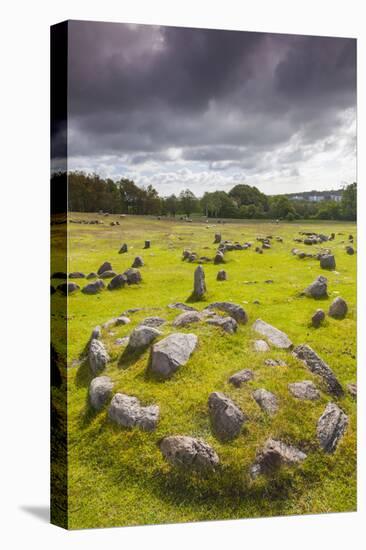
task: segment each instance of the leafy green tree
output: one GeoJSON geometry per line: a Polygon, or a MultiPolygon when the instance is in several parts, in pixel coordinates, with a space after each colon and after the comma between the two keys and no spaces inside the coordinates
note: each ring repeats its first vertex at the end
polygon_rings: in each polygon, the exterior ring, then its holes
{"type": "Polygon", "coordinates": [[[343,192],[342,196],[341,205],[341,209],[342,215],[346,220],[350,220],[354,221],[357,217],[357,183],[355,182],[346,187],[343,192]]]}
{"type": "Polygon", "coordinates": [[[189,217],[192,213],[196,211],[198,206],[198,201],[193,192],[188,189],[181,191],[179,198],[180,198],[180,206],[182,211],[189,217]]]}
{"type": "Polygon", "coordinates": [[[175,196],[177,195],[173,194],[171,195],[165,199],[165,206],[166,210],[171,216],[175,217],[177,212],[178,212],[179,206],[179,199],[175,196]]]}

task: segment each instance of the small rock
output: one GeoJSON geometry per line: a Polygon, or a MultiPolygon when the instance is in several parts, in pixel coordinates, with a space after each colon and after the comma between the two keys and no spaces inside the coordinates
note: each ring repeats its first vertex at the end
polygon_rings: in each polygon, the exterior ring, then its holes
{"type": "Polygon", "coordinates": [[[181,303],[177,302],[179,303],[173,303],[168,305],[169,308],[172,309],[180,309],[186,311],[198,311],[194,307],[184,304],[185,303],[181,303]]]}
{"type": "Polygon", "coordinates": [[[91,334],[91,336],[90,340],[97,339],[98,341],[101,337],[101,328],[100,326],[96,326],[93,330],[91,334]]]}
{"type": "Polygon", "coordinates": [[[159,336],[163,334],[160,331],[152,327],[143,326],[139,326],[134,329],[131,333],[128,346],[130,350],[136,350],[145,348],[154,340],[159,336]]]}
{"type": "Polygon", "coordinates": [[[129,336],[127,336],[122,338],[118,338],[115,340],[115,344],[119,346],[128,346],[129,340],[129,336]]]}
{"type": "Polygon", "coordinates": [[[99,276],[104,272],[107,271],[112,271],[112,266],[110,262],[104,262],[99,268],[97,272],[99,276]]]}
{"type": "Polygon", "coordinates": [[[313,315],[311,319],[312,325],[315,328],[319,328],[319,327],[323,322],[325,318],[325,314],[323,310],[321,309],[317,309],[315,313],[313,315]]]}
{"type": "Polygon", "coordinates": [[[355,252],[353,247],[351,246],[346,246],[346,253],[349,255],[354,255],[355,252]]]}
{"type": "Polygon", "coordinates": [[[108,413],[111,420],[122,426],[131,428],[136,426],[146,431],[151,431],[155,430],[159,419],[160,411],[158,405],[152,405],[144,407],[140,405],[140,401],[135,396],[129,396],[125,394],[117,393],[114,396],[111,402],[108,413]]]}
{"type": "Polygon", "coordinates": [[[57,286],[57,290],[61,291],[65,296],[71,294],[80,289],[80,286],[75,283],[69,283],[71,282],[67,283],[62,283],[57,286]]]}
{"type": "Polygon", "coordinates": [[[219,271],[218,271],[216,279],[218,280],[216,281],[223,281],[227,280],[227,272],[225,270],[221,270],[219,271]]]}
{"type": "Polygon", "coordinates": [[[253,330],[266,337],[271,344],[277,348],[286,349],[293,347],[293,345],[291,341],[285,333],[258,318],[253,325],[253,330]]]}
{"type": "Polygon", "coordinates": [[[93,373],[96,374],[105,368],[109,360],[109,356],[107,352],[103,343],[100,340],[94,339],[90,341],[89,350],[89,355],[88,353],[90,367],[93,373]]]}
{"type": "Polygon", "coordinates": [[[156,344],[153,345],[150,359],[151,371],[155,374],[164,379],[171,377],[180,367],[186,364],[197,345],[198,339],[195,334],[177,333],[173,333],[156,344]]]}
{"type": "Polygon", "coordinates": [[[201,321],[202,317],[201,313],[197,311],[188,311],[182,313],[176,317],[173,323],[174,328],[175,327],[183,327],[189,325],[189,324],[201,321]]]}
{"type": "Polygon", "coordinates": [[[117,326],[121,325],[125,325],[130,323],[131,321],[128,317],[124,316],[118,316],[120,317],[116,318],[115,323],[117,326]]]}
{"type": "Polygon", "coordinates": [[[229,382],[235,386],[236,388],[241,387],[241,385],[249,381],[254,379],[254,372],[248,369],[244,369],[236,373],[229,378],[229,382]]]}
{"type": "Polygon", "coordinates": [[[73,272],[69,273],[69,279],[76,278],[85,278],[85,274],[81,272],[73,272]]]}
{"type": "Polygon", "coordinates": [[[219,465],[219,458],[215,451],[204,441],[187,436],[170,436],[164,438],[160,443],[160,449],[165,459],[173,466],[187,470],[202,472],[213,470],[219,465]]]}
{"type": "Polygon", "coordinates": [[[105,376],[99,376],[91,380],[89,388],[89,398],[91,406],[96,410],[100,410],[104,406],[111,396],[113,387],[113,383],[109,377],[105,376]]]}
{"type": "Polygon", "coordinates": [[[319,298],[326,297],[328,296],[327,291],[327,280],[324,276],[320,276],[304,290],[304,294],[307,296],[315,298],[319,298]]]}
{"type": "Polygon", "coordinates": [[[343,389],[332,370],[330,368],[316,353],[311,347],[305,344],[303,344],[296,347],[293,352],[294,356],[301,360],[312,373],[320,376],[326,384],[329,392],[338,397],[344,394],[343,389]]]}
{"type": "Polygon", "coordinates": [[[336,297],[332,303],[329,308],[328,315],[334,318],[341,319],[345,317],[346,316],[348,311],[348,307],[346,302],[343,298],[339,297],[336,297]]]}
{"type": "Polygon", "coordinates": [[[350,395],[355,399],[357,399],[357,385],[355,383],[351,383],[347,385],[347,389],[350,395]]]}
{"type": "Polygon", "coordinates": [[[257,352],[266,352],[270,350],[270,349],[266,341],[262,340],[255,340],[253,343],[254,350],[257,352]]]}
{"type": "Polygon", "coordinates": [[[221,243],[221,238],[222,240],[221,233],[215,233],[214,244],[218,244],[221,243]]]}
{"type": "Polygon", "coordinates": [[[320,258],[320,267],[323,269],[327,269],[332,270],[336,269],[336,264],[334,255],[328,254],[326,255],[322,255],[320,258]]]}
{"type": "Polygon", "coordinates": [[[325,452],[331,453],[335,451],[339,441],[343,435],[348,425],[348,417],[335,403],[329,403],[318,421],[317,428],[317,435],[320,445],[325,452]]]}
{"type": "Polygon", "coordinates": [[[115,276],[114,276],[107,286],[108,290],[116,290],[122,288],[126,285],[128,281],[126,275],[124,274],[119,274],[115,276]]]}
{"type": "Polygon", "coordinates": [[[103,279],[107,278],[111,278],[111,279],[117,276],[117,275],[114,271],[110,270],[106,270],[105,272],[104,270],[102,274],[100,274],[100,278],[103,279]]]}
{"type": "Polygon", "coordinates": [[[320,393],[314,384],[310,381],[300,381],[302,382],[297,382],[289,384],[288,387],[293,396],[299,399],[304,400],[315,400],[320,398],[320,393]]]}
{"type": "Polygon", "coordinates": [[[307,455],[298,449],[294,447],[277,440],[274,440],[270,438],[266,442],[262,450],[257,455],[255,463],[252,466],[250,471],[252,479],[262,474],[268,474],[275,471],[280,467],[284,465],[287,466],[298,464],[306,459],[307,455]]]}
{"type": "Polygon", "coordinates": [[[204,309],[217,309],[226,313],[236,320],[238,323],[245,324],[248,322],[248,316],[242,307],[234,303],[228,302],[214,302],[204,309]]]}
{"type": "Polygon", "coordinates": [[[141,256],[137,256],[134,260],[132,266],[130,267],[134,268],[138,268],[144,266],[144,264],[143,260],[141,256]]]}
{"type": "Polygon", "coordinates": [[[210,418],[213,430],[216,436],[222,441],[228,441],[237,437],[240,433],[243,424],[245,420],[245,416],[232,400],[220,392],[214,392],[210,394],[208,402],[210,418]]]}
{"type": "Polygon", "coordinates": [[[235,319],[231,317],[221,316],[214,315],[206,320],[206,323],[212,325],[216,326],[222,329],[226,332],[230,334],[232,334],[237,331],[237,323],[235,319]]]}
{"type": "Polygon", "coordinates": [[[153,317],[148,317],[139,323],[139,326],[145,326],[149,327],[156,328],[166,323],[166,320],[162,318],[155,316],[151,316],[153,317]]]}
{"type": "Polygon", "coordinates": [[[94,272],[89,273],[86,277],[86,279],[89,279],[87,280],[98,278],[98,274],[94,272]]]}
{"type": "Polygon", "coordinates": [[[253,397],[262,410],[267,413],[271,415],[275,414],[278,409],[278,405],[276,396],[270,392],[264,389],[258,389],[253,392],[253,397]]]}
{"type": "Polygon", "coordinates": [[[264,362],[266,366],[272,367],[283,366],[281,367],[285,367],[288,365],[282,360],[266,359],[264,362]]]}
{"type": "Polygon", "coordinates": [[[97,293],[101,292],[101,290],[105,288],[105,286],[104,282],[100,279],[98,279],[98,280],[83,287],[82,292],[89,295],[97,294],[97,293]]]}

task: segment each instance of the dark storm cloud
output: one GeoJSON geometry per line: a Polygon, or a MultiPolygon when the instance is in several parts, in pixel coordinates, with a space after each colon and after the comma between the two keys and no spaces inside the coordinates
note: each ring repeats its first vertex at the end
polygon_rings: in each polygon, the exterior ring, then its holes
{"type": "Polygon", "coordinates": [[[121,24],[71,21],[69,25],[69,151],[70,157],[95,159],[104,155],[124,156],[124,163],[133,166],[154,162],[166,166],[178,160],[188,167],[205,163],[209,170],[252,169],[255,164],[260,168],[264,158],[276,164],[280,161],[292,166],[293,174],[299,173],[295,164],[309,157],[309,145],[339,132],[344,122],[344,112],[355,109],[356,95],[356,66],[355,41],[350,39],[298,36],[121,24]],[[292,143],[293,147],[279,153],[280,149],[292,143]]]}

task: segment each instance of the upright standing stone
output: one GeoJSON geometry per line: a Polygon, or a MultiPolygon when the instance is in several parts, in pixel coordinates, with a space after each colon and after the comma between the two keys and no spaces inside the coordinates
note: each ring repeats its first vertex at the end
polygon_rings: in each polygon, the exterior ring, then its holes
{"type": "Polygon", "coordinates": [[[343,389],[332,370],[316,353],[311,347],[305,344],[297,346],[293,351],[293,355],[302,361],[311,372],[321,377],[325,382],[330,393],[338,397],[344,394],[343,389]]]}
{"type": "Polygon", "coordinates": [[[218,244],[221,243],[221,233],[215,233],[214,244],[218,244]]]}
{"type": "Polygon", "coordinates": [[[199,265],[196,269],[194,273],[194,289],[193,293],[195,298],[199,299],[203,297],[206,292],[205,275],[202,265],[199,265]]]}
{"type": "Polygon", "coordinates": [[[151,242],[150,240],[146,240],[145,242],[144,249],[149,249],[151,246],[151,242]]]}
{"type": "Polygon", "coordinates": [[[334,452],[348,425],[348,417],[335,403],[329,403],[318,421],[317,428],[317,435],[320,445],[324,451],[330,453],[334,452]]]}
{"type": "Polygon", "coordinates": [[[127,243],[124,243],[121,247],[119,251],[119,254],[126,253],[128,252],[128,247],[127,243]]]}

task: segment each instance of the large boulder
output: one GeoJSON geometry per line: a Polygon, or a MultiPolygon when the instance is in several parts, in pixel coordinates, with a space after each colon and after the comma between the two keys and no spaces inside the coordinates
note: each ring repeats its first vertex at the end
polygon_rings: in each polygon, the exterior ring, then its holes
{"type": "Polygon", "coordinates": [[[232,400],[220,392],[214,392],[210,394],[208,402],[210,419],[213,431],[220,441],[228,441],[237,437],[240,433],[243,424],[245,420],[245,416],[242,411],[238,408],[232,400]]]}
{"type": "Polygon", "coordinates": [[[105,376],[99,376],[91,380],[89,388],[89,399],[91,407],[97,410],[99,410],[104,406],[111,396],[113,388],[113,382],[109,377],[105,376]]]}
{"type": "Polygon", "coordinates": [[[112,271],[112,266],[110,262],[106,261],[100,266],[97,272],[97,273],[99,276],[106,271],[112,271]]]}
{"type": "Polygon", "coordinates": [[[335,451],[339,441],[343,435],[348,425],[348,417],[335,403],[328,403],[323,413],[319,419],[317,425],[317,435],[320,445],[326,453],[331,453],[335,451]]]}
{"type": "Polygon", "coordinates": [[[277,412],[278,408],[278,404],[276,396],[270,392],[264,389],[258,389],[253,392],[253,397],[262,410],[268,414],[273,415],[277,412]]]}
{"type": "Polygon", "coordinates": [[[82,292],[89,295],[97,294],[97,293],[101,292],[101,290],[105,288],[105,286],[104,282],[100,279],[99,279],[94,282],[87,285],[82,288],[82,292]]]}
{"type": "Polygon", "coordinates": [[[292,395],[297,398],[303,400],[310,400],[312,401],[320,398],[320,393],[312,381],[303,381],[299,382],[291,383],[287,386],[292,395]]]}
{"type": "Polygon", "coordinates": [[[174,327],[183,327],[188,325],[194,323],[201,321],[202,317],[201,313],[197,311],[186,311],[177,316],[174,321],[173,324],[174,327]]]}
{"type": "Polygon", "coordinates": [[[160,413],[159,406],[155,405],[146,406],[146,407],[141,406],[139,399],[136,397],[118,393],[114,395],[108,410],[109,418],[121,426],[131,428],[136,426],[145,431],[151,431],[155,430],[158,422],[160,413]]]}
{"type": "Polygon", "coordinates": [[[109,289],[107,290],[116,290],[124,287],[127,283],[128,282],[127,277],[125,274],[117,274],[119,275],[115,275],[109,283],[107,288],[109,289]]]}
{"type": "Polygon", "coordinates": [[[141,274],[139,270],[134,268],[128,268],[124,273],[127,279],[127,281],[129,285],[134,284],[139,284],[142,280],[141,274]]]}
{"type": "Polygon", "coordinates": [[[254,372],[248,369],[244,369],[236,373],[229,378],[229,382],[238,388],[242,386],[245,383],[254,379],[254,372]]]}
{"type": "Polygon", "coordinates": [[[237,327],[238,327],[236,320],[234,318],[226,316],[222,316],[214,315],[206,320],[206,323],[212,325],[216,326],[220,328],[226,332],[230,334],[232,334],[237,331],[237,327]]]}
{"type": "Polygon", "coordinates": [[[195,334],[177,333],[173,333],[154,345],[153,345],[151,353],[150,364],[151,371],[162,379],[170,378],[179,368],[187,363],[198,342],[198,338],[195,334]]]}
{"type": "Polygon", "coordinates": [[[306,459],[307,455],[298,449],[292,446],[286,444],[281,441],[270,438],[266,442],[263,448],[257,455],[255,462],[252,466],[250,472],[252,478],[255,478],[262,474],[270,474],[276,471],[282,466],[290,466],[298,464],[306,459]]]}
{"type": "Polygon", "coordinates": [[[336,297],[332,303],[329,308],[328,315],[334,318],[340,319],[344,318],[347,314],[348,310],[348,306],[346,302],[343,298],[339,297],[336,297]]]}
{"type": "Polygon", "coordinates": [[[242,307],[237,304],[230,302],[214,302],[209,305],[204,309],[217,309],[226,313],[236,320],[239,324],[246,324],[248,321],[248,315],[242,307]]]}
{"type": "Polygon", "coordinates": [[[136,256],[131,267],[134,268],[138,268],[144,266],[144,262],[141,256],[136,256]]]}
{"type": "Polygon", "coordinates": [[[305,296],[316,298],[316,299],[326,297],[328,296],[327,291],[327,278],[323,276],[320,276],[304,290],[303,294],[307,295],[305,296]]]}
{"type": "Polygon", "coordinates": [[[272,345],[278,348],[284,349],[288,349],[294,347],[291,341],[285,333],[262,320],[258,318],[253,325],[253,330],[265,337],[272,345]]]}
{"type": "Polygon", "coordinates": [[[106,349],[104,345],[100,340],[96,339],[91,339],[89,346],[89,351],[88,355],[90,368],[95,375],[100,371],[104,370],[109,360],[109,356],[106,349]]]}
{"type": "Polygon", "coordinates": [[[293,351],[293,355],[302,361],[311,372],[321,377],[325,383],[329,392],[338,397],[344,394],[343,389],[332,370],[316,353],[311,347],[305,344],[303,344],[296,347],[293,351]]]}
{"type": "Polygon", "coordinates": [[[205,275],[203,267],[200,264],[196,269],[194,273],[194,285],[193,294],[195,298],[200,299],[204,296],[206,292],[205,275]]]}
{"type": "Polygon", "coordinates": [[[320,267],[323,269],[335,270],[336,268],[336,264],[334,255],[330,254],[322,254],[320,258],[320,267]]]}
{"type": "Polygon", "coordinates": [[[142,349],[146,348],[149,344],[159,336],[163,334],[155,328],[141,325],[135,328],[130,335],[129,343],[128,346],[129,350],[133,351],[142,349]]]}
{"type": "Polygon", "coordinates": [[[165,459],[173,466],[184,470],[202,472],[213,470],[219,465],[219,458],[215,451],[204,441],[187,436],[178,436],[166,436],[160,443],[160,449],[165,459]]]}

